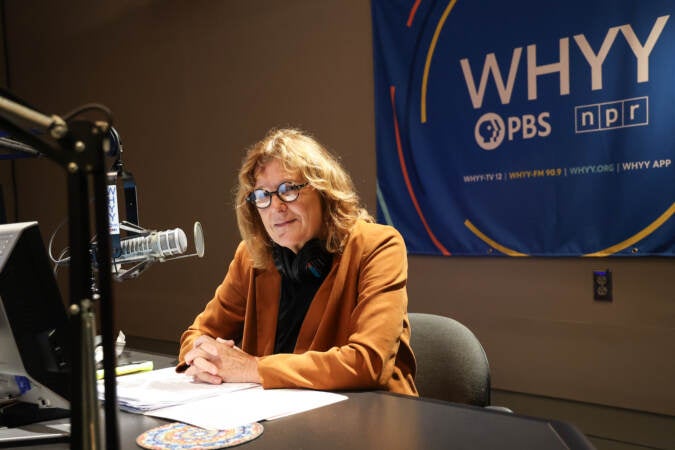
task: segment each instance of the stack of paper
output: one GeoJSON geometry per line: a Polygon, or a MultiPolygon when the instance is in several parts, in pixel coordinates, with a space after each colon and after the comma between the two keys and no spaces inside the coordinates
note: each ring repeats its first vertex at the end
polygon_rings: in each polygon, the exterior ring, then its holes
{"type": "MultiPolygon", "coordinates": [[[[210,397],[239,390],[260,387],[257,383],[225,383],[218,385],[194,382],[192,377],[182,374],[176,373],[172,367],[163,369],[117,377],[117,395],[120,409],[131,412],[140,413],[170,406],[183,404],[187,402],[210,397]]],[[[99,399],[104,399],[104,382],[99,381],[98,386],[99,399]]]]}
{"type": "MultiPolygon", "coordinates": [[[[257,383],[225,383],[218,385],[194,382],[191,376],[176,373],[173,367],[154,371],[128,375],[117,378],[117,392],[120,408],[129,412],[137,413],[179,421],[208,429],[221,430],[298,413],[348,399],[345,395],[322,391],[293,389],[275,389],[265,390],[257,383]]],[[[99,398],[104,398],[104,384],[99,381],[99,398]]]]}

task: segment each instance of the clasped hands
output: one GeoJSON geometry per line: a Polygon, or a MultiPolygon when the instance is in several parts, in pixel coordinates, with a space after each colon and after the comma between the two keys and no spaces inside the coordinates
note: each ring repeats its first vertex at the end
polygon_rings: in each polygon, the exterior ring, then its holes
{"type": "Polygon", "coordinates": [[[185,361],[189,366],[185,373],[191,376],[197,381],[213,384],[219,384],[225,382],[250,382],[261,383],[258,373],[257,358],[236,347],[234,341],[218,338],[214,339],[203,334],[195,340],[192,348],[185,356],[185,361]]]}

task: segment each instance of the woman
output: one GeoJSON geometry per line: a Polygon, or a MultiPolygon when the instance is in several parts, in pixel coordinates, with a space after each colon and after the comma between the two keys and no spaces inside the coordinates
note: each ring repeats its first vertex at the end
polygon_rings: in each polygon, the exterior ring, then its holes
{"type": "Polygon", "coordinates": [[[182,336],[178,368],[202,382],[258,382],[265,388],[307,388],[324,390],[379,389],[411,395],[418,395],[414,384],[415,360],[409,343],[410,329],[407,314],[407,256],[403,239],[393,227],[376,224],[360,203],[349,176],[335,159],[313,138],[295,129],[273,130],[262,140],[249,149],[240,170],[236,206],[238,224],[243,240],[238,247],[225,278],[204,310],[182,336]]]}

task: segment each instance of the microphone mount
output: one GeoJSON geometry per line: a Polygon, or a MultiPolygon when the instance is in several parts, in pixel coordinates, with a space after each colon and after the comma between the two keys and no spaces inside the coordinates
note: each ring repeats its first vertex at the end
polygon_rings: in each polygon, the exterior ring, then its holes
{"type": "Polygon", "coordinates": [[[96,388],[96,368],[94,360],[93,343],[95,324],[92,287],[89,283],[92,272],[89,256],[88,238],[91,234],[91,212],[88,198],[90,190],[94,196],[94,226],[101,245],[96,257],[99,269],[99,291],[105,379],[105,437],[108,450],[117,450],[119,446],[115,361],[110,239],[108,225],[104,141],[106,132],[112,125],[112,116],[109,110],[101,105],[85,105],[64,118],[45,115],[16,100],[13,95],[2,90],[0,94],[0,121],[6,130],[64,168],[67,177],[70,262],[69,286],[70,304],[68,309],[72,349],[71,416],[71,449],[97,449],[101,447],[101,431],[99,425],[99,411],[96,388]],[[106,113],[106,121],[75,120],[82,112],[94,109],[106,113]]]}

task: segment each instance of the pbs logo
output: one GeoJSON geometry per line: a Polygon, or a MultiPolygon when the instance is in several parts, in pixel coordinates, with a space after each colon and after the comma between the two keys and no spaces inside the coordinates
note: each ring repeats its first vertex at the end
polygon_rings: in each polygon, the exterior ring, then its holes
{"type": "Polygon", "coordinates": [[[551,126],[548,120],[551,114],[547,112],[542,112],[536,116],[532,114],[525,114],[521,116],[509,116],[505,122],[500,115],[490,112],[482,115],[475,124],[474,135],[476,142],[480,148],[487,151],[495,149],[501,145],[505,138],[510,142],[517,138],[522,139],[530,139],[536,137],[545,137],[550,135],[551,131],[551,126]]]}
{"type": "Polygon", "coordinates": [[[480,117],[475,126],[474,133],[477,144],[484,150],[493,150],[502,144],[505,134],[505,124],[502,118],[497,113],[487,113],[480,117]]]}

